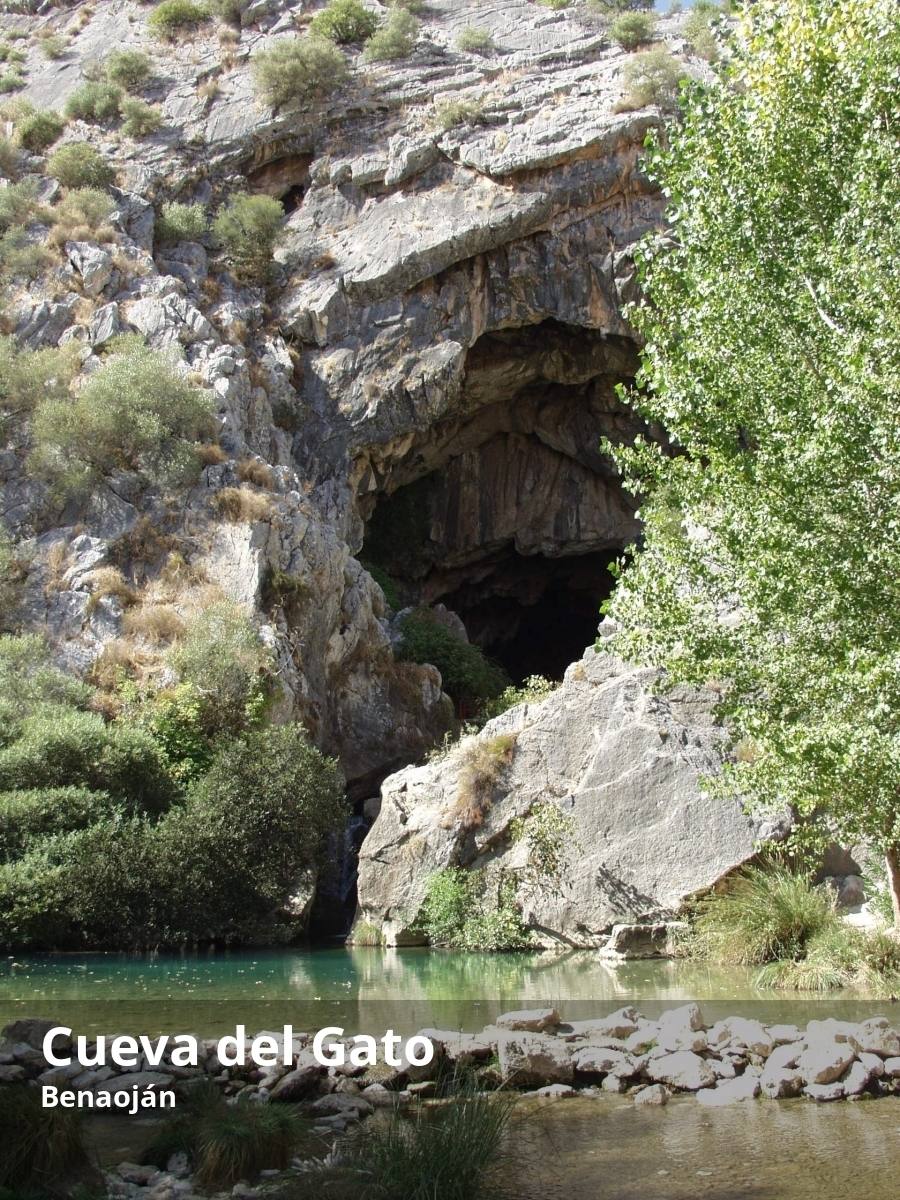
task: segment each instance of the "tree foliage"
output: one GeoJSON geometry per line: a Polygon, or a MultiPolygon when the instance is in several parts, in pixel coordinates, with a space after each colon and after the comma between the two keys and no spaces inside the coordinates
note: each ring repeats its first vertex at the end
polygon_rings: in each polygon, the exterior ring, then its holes
{"type": "Polygon", "coordinates": [[[632,490],[641,495],[645,536],[609,605],[624,653],[666,666],[672,679],[714,685],[741,753],[719,786],[761,809],[794,809],[821,817],[844,840],[869,839],[895,860],[895,917],[900,925],[900,439],[897,411],[900,335],[897,222],[900,200],[897,149],[900,30],[890,0],[762,0],[746,8],[711,85],[690,90],[668,148],[656,145],[648,165],[668,195],[671,230],[646,244],[639,263],[646,299],[630,314],[647,345],[632,401],[646,420],[669,431],[670,450],[647,440],[614,452],[632,490]]]}
{"type": "Polygon", "coordinates": [[[134,472],[147,482],[170,485],[185,480],[197,463],[193,444],[210,431],[212,419],[210,397],[179,374],[173,361],[140,345],[130,345],[126,352],[111,356],[73,398],[53,394],[41,400],[34,411],[32,465],[50,479],[62,496],[84,495],[102,478],[118,470],[134,472]]]}

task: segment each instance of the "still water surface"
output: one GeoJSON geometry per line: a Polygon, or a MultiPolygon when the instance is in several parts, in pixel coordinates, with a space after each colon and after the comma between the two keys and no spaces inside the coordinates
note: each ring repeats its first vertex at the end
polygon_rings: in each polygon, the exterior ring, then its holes
{"type": "Polygon", "coordinates": [[[649,1017],[687,1000],[699,1001],[708,1020],[736,1013],[766,1020],[804,1023],[811,1017],[835,1016],[860,1019],[895,1007],[842,992],[829,995],[783,994],[756,990],[752,970],[667,961],[639,961],[611,967],[589,952],[512,955],[480,955],[409,949],[343,948],[172,955],[99,954],[26,956],[0,961],[0,1025],[21,1016],[57,1019],[79,1032],[192,1033],[208,1037],[230,1031],[240,1022],[251,1032],[292,1023],[297,1030],[314,1030],[330,1024],[378,1035],[390,1027],[407,1034],[427,1026],[476,1030],[506,1010],[553,1005],[568,1019],[599,1015],[633,1002],[649,1017]]]}

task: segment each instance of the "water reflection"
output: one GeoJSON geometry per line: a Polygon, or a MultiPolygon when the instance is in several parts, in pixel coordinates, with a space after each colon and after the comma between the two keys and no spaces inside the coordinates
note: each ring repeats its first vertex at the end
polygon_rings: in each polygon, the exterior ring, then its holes
{"type": "Polygon", "coordinates": [[[0,1024],[21,1015],[56,1018],[82,1032],[194,1032],[208,1036],[225,1032],[241,1021],[251,1030],[278,1027],[287,1022],[302,1030],[337,1024],[351,1031],[381,1032],[390,1026],[406,1034],[424,1026],[471,1029],[482,1027],[505,1009],[552,1005],[573,1020],[635,1002],[649,1017],[686,1000],[699,1000],[710,1020],[734,1011],[772,1021],[805,1021],[811,1016],[863,1017],[878,1011],[885,1005],[847,994],[796,996],[757,991],[752,970],[667,961],[635,962],[614,966],[583,950],[526,955],[477,955],[410,949],[338,948],[330,949],[164,955],[68,955],[21,957],[0,967],[0,1024]]]}

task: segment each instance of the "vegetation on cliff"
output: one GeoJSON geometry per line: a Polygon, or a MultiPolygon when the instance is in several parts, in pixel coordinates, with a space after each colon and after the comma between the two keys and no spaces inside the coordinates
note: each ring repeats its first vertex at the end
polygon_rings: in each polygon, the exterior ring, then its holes
{"type": "Polygon", "coordinates": [[[299,725],[272,726],[265,719],[267,657],[254,630],[236,609],[200,614],[171,660],[181,679],[174,688],[142,692],[126,684],[121,712],[112,721],[92,710],[97,694],[50,664],[46,645],[36,635],[0,638],[0,711],[4,717],[0,753],[0,942],[8,947],[149,946],[201,941],[289,937],[302,930],[306,896],[328,836],[341,826],[344,815],[341,781],[334,763],[313,748],[299,725]]]}
{"type": "Polygon", "coordinates": [[[647,420],[667,428],[675,454],[649,442],[611,450],[641,500],[646,539],[624,572],[608,611],[623,626],[618,645],[628,654],[666,667],[675,681],[718,682],[722,709],[740,751],[717,788],[746,798],[755,809],[781,811],[787,804],[847,844],[868,840],[885,854],[893,892],[895,924],[900,928],[900,623],[897,582],[900,577],[900,442],[897,435],[897,381],[900,368],[897,214],[900,204],[896,136],[900,29],[890,0],[765,0],[746,8],[713,83],[688,91],[682,122],[650,158],[649,169],[670,197],[671,231],[646,245],[640,267],[646,298],[630,315],[647,342],[641,373],[629,399],[647,420]]]}

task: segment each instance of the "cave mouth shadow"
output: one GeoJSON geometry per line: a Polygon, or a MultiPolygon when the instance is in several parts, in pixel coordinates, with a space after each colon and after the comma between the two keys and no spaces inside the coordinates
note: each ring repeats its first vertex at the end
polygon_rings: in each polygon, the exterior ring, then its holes
{"type": "Polygon", "coordinates": [[[611,594],[615,581],[610,569],[619,554],[609,551],[555,558],[536,555],[522,556],[510,548],[485,576],[483,564],[472,582],[463,581],[457,588],[440,595],[438,599],[461,617],[470,638],[519,685],[533,674],[560,681],[567,667],[581,658],[586,648],[596,640],[601,604],[611,594]]]}

